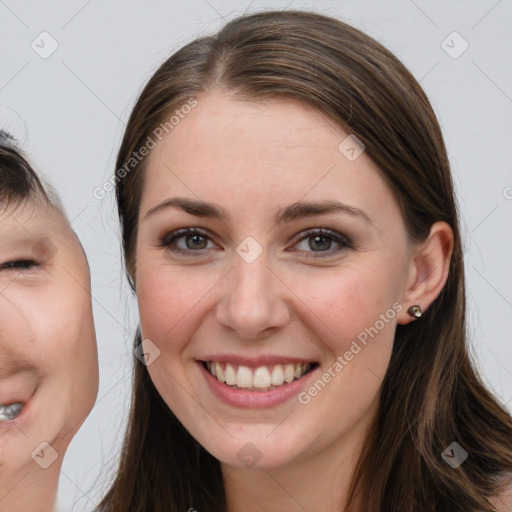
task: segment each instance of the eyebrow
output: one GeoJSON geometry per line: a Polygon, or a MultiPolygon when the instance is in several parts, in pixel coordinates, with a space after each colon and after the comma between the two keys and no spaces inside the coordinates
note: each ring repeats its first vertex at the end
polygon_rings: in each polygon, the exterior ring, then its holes
{"type": "MultiPolygon", "coordinates": [[[[309,202],[299,201],[281,209],[277,213],[274,219],[276,224],[280,224],[293,221],[301,218],[336,212],[341,212],[356,217],[360,217],[367,223],[372,224],[371,218],[362,210],[353,206],[345,204],[335,200],[325,200],[323,201],[309,202]]],[[[219,205],[198,200],[179,197],[173,197],[165,200],[147,211],[142,220],[144,220],[158,212],[170,208],[178,208],[191,215],[195,216],[229,220],[229,216],[219,205]]]]}

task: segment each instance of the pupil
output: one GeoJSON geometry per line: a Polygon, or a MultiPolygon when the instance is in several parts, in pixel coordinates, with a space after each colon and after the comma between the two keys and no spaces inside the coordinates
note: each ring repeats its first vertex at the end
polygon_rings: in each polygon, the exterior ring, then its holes
{"type": "Polygon", "coordinates": [[[329,240],[325,237],[321,236],[317,236],[313,238],[313,242],[314,246],[310,247],[313,248],[328,249],[330,244],[330,240],[329,240]],[[322,244],[317,244],[318,241],[320,241],[322,240],[326,241],[326,244],[324,243],[322,248],[322,244]]]}
{"type": "Polygon", "coordinates": [[[203,247],[198,247],[197,242],[201,243],[201,238],[204,242],[204,237],[200,235],[191,235],[190,237],[189,235],[189,240],[190,240],[194,241],[192,243],[195,247],[196,248],[205,248],[203,247]]]}

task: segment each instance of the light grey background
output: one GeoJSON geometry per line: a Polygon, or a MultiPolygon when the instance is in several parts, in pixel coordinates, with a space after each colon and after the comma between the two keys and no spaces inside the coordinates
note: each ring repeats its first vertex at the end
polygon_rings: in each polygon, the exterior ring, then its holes
{"type": "Polygon", "coordinates": [[[90,260],[100,365],[100,386],[97,404],[66,454],[59,488],[65,510],[92,510],[121,442],[128,405],[131,374],[131,342],[137,320],[135,304],[124,281],[113,194],[101,201],[94,198],[93,190],[111,176],[123,128],[138,93],[157,66],[176,49],[197,36],[213,32],[226,21],[248,10],[306,8],[341,18],[382,42],[404,62],[425,89],[439,118],[447,144],[463,218],[470,331],[474,341],[474,354],[486,382],[512,411],[512,347],[509,323],[512,316],[512,39],[512,0],[409,1],[228,1],[212,0],[170,1],[113,1],[87,0],[31,2],[0,0],[0,125],[24,140],[24,145],[36,166],[59,189],[75,230],[81,238],[90,260]],[[41,32],[48,32],[59,48],[45,59],[31,47],[33,41],[48,52],[54,42],[41,32]]]}

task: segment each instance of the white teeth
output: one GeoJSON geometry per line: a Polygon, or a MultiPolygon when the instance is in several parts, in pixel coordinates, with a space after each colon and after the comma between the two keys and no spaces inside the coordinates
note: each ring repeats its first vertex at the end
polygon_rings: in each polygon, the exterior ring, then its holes
{"type": "Polygon", "coordinates": [[[226,369],[225,374],[226,384],[231,385],[237,385],[237,374],[235,370],[231,364],[227,363],[226,365],[226,369]]]}
{"type": "Polygon", "coordinates": [[[301,378],[311,367],[311,363],[297,364],[290,363],[283,365],[279,364],[272,367],[262,366],[254,369],[242,365],[236,366],[229,363],[222,363],[217,362],[207,362],[206,365],[212,375],[217,378],[220,382],[224,382],[230,386],[235,386],[239,388],[253,388],[254,390],[265,391],[284,384],[285,383],[290,383],[297,379],[301,378]]]}
{"type": "Polygon", "coordinates": [[[289,364],[285,366],[284,375],[284,379],[286,383],[290,383],[294,380],[295,372],[294,366],[293,364],[289,364]]]}
{"type": "Polygon", "coordinates": [[[281,365],[276,365],[273,370],[272,372],[271,379],[271,384],[275,386],[282,385],[284,382],[284,374],[283,369],[281,365]]]}
{"type": "Polygon", "coordinates": [[[253,375],[251,369],[247,367],[240,365],[238,369],[237,375],[236,386],[246,388],[253,387],[253,375]]]}
{"type": "Polygon", "coordinates": [[[22,403],[13,403],[8,405],[0,405],[0,422],[12,420],[16,418],[21,412],[23,408],[24,404],[22,403]]]}
{"type": "Polygon", "coordinates": [[[254,372],[254,377],[253,379],[254,383],[254,387],[261,388],[268,388],[271,384],[271,375],[269,371],[266,367],[258,367],[254,372]]]}
{"type": "Polygon", "coordinates": [[[216,375],[217,379],[221,382],[225,382],[225,375],[220,363],[219,362],[215,362],[216,371],[216,375]]]}

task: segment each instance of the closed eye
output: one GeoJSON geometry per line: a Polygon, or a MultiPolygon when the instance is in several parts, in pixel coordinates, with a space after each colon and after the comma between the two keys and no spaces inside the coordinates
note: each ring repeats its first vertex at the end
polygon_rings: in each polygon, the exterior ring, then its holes
{"type": "MultiPolygon", "coordinates": [[[[195,228],[185,228],[168,233],[161,241],[161,246],[166,248],[174,253],[192,257],[203,255],[208,248],[208,242],[214,243],[205,231],[195,228]]],[[[301,233],[302,237],[297,239],[295,244],[302,243],[306,241],[311,240],[306,246],[313,250],[309,251],[304,248],[298,252],[310,252],[316,257],[324,257],[334,255],[347,248],[353,248],[353,244],[346,236],[331,230],[323,228],[317,228],[301,233]],[[333,242],[339,246],[336,250],[331,250],[333,242]]]]}
{"type": "Polygon", "coordinates": [[[5,270],[9,270],[26,271],[41,266],[36,261],[32,260],[17,260],[13,261],[10,261],[0,264],[0,271],[5,270]]]}

